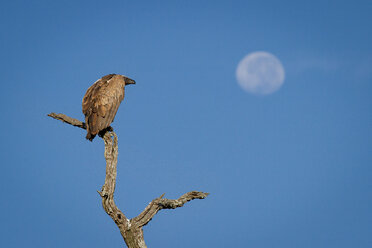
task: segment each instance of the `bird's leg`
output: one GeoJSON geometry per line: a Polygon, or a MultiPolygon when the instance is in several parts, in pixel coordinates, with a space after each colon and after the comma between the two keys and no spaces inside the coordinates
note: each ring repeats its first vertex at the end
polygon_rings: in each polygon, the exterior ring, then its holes
{"type": "Polygon", "coordinates": [[[102,138],[105,134],[106,132],[110,132],[113,131],[113,128],[110,126],[102,130],[98,133],[98,136],[102,138]]]}

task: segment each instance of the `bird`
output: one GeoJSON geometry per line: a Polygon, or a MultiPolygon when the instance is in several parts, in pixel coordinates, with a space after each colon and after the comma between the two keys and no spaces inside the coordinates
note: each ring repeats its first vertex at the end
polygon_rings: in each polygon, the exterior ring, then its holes
{"type": "Polygon", "coordinates": [[[98,133],[101,137],[110,126],[114,119],[120,104],[124,98],[126,85],[137,84],[134,80],[122,75],[116,74],[109,74],[99,79],[91,86],[87,90],[82,100],[82,111],[85,116],[85,121],[87,133],[86,139],[92,141],[98,133]]]}

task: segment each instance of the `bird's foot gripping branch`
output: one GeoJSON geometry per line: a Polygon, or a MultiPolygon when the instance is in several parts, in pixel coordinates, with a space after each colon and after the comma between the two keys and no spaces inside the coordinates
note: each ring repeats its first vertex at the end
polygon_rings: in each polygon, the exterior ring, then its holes
{"type": "MultiPolygon", "coordinates": [[[[143,235],[142,227],[149,223],[159,210],[164,209],[174,209],[182,206],[187,202],[196,199],[203,199],[208,196],[208,193],[193,191],[187,193],[176,199],[169,199],[163,198],[164,194],[150,202],[146,208],[137,216],[131,219],[127,218],[116,205],[114,201],[114,193],[116,181],[117,171],[118,143],[118,137],[112,129],[106,132],[102,137],[105,144],[105,150],[104,154],[106,161],[106,175],[104,184],[101,191],[98,191],[102,199],[102,205],[105,211],[113,220],[118,227],[123,238],[126,244],[129,248],[142,248],[146,247],[143,235]]],[[[76,119],[67,116],[63,114],[50,113],[48,116],[74,126],[86,129],[86,124],[76,119]]]]}

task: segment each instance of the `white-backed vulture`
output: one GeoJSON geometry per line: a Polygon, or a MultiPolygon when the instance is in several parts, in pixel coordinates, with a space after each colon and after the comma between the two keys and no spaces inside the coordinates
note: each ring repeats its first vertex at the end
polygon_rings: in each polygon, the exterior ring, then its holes
{"type": "Polygon", "coordinates": [[[122,75],[114,74],[109,74],[96,81],[91,87],[89,87],[82,101],[82,110],[85,116],[85,120],[87,131],[86,139],[92,141],[99,132],[106,130],[114,120],[117,111],[121,102],[124,98],[125,92],[125,85],[131,84],[135,84],[135,81],[122,75]]]}

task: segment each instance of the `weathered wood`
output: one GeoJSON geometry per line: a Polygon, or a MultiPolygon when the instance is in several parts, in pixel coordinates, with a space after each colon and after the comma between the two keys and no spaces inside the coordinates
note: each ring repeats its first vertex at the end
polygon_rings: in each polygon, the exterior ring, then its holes
{"type": "Polygon", "coordinates": [[[49,113],[48,116],[66,123],[74,126],[79,127],[83,129],[86,129],[86,125],[85,123],[78,120],[70,117],[63,114],[49,113]]]}
{"type": "MultiPolygon", "coordinates": [[[[118,150],[118,138],[114,131],[109,129],[103,136],[105,147],[104,155],[106,160],[106,175],[104,184],[102,187],[101,191],[98,192],[102,199],[102,205],[105,211],[113,220],[118,227],[123,238],[126,244],[129,248],[146,248],[142,227],[149,223],[159,210],[164,209],[174,209],[182,206],[187,202],[196,199],[203,199],[208,196],[209,193],[194,191],[189,192],[183,195],[178,199],[169,199],[163,198],[164,194],[150,202],[146,208],[136,217],[129,220],[116,205],[114,201],[114,195],[116,183],[118,150]]],[[[49,116],[74,126],[86,129],[85,123],[73,118],[67,116],[63,114],[58,114],[52,113],[47,115],[49,116]]]]}

